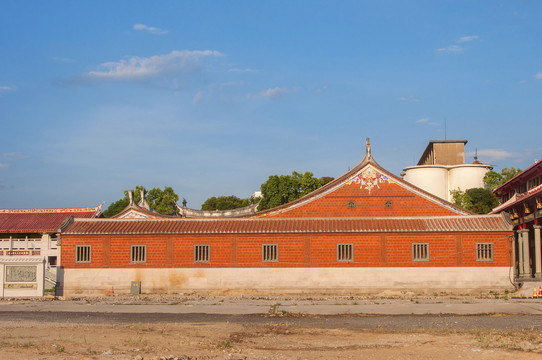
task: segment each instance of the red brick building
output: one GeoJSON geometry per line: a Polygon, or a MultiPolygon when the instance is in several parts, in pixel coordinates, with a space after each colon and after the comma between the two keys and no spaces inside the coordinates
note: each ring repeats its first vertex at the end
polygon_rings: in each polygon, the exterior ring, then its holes
{"type": "Polygon", "coordinates": [[[482,216],[472,214],[409,184],[385,170],[373,160],[369,145],[363,161],[350,171],[309,195],[282,206],[241,218],[203,219],[169,218],[141,219],[76,219],[62,231],[62,264],[65,295],[99,293],[106,291],[127,292],[132,281],[141,281],[142,292],[179,292],[193,290],[258,290],[266,292],[310,292],[314,291],[367,292],[395,289],[447,290],[500,289],[509,286],[511,224],[501,215],[482,216]]]}

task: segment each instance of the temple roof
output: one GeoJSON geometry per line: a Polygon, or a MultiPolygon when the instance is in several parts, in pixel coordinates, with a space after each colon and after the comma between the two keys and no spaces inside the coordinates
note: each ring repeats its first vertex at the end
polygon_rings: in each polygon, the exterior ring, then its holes
{"type": "Polygon", "coordinates": [[[365,156],[359,164],[341,176],[312,192],[300,198],[285,204],[267,210],[261,211],[249,217],[259,217],[276,216],[289,211],[295,208],[305,205],[337,190],[344,185],[355,182],[363,185],[364,181],[363,176],[367,170],[377,173],[377,176],[382,175],[379,180],[384,179],[397,185],[405,189],[416,196],[420,196],[442,208],[444,208],[457,215],[471,215],[473,213],[434,195],[405,181],[401,178],[396,176],[379,165],[374,159],[371,153],[370,139],[367,139],[365,156]]]}
{"type": "Polygon", "coordinates": [[[186,218],[233,218],[247,216],[257,213],[257,208],[260,203],[256,203],[245,207],[235,209],[223,210],[199,210],[188,208],[184,206],[180,206],[176,204],[178,210],[181,217],[186,218]]]}
{"type": "Polygon", "coordinates": [[[529,200],[532,200],[542,195],[542,184],[538,186],[529,190],[529,191],[522,193],[517,193],[513,195],[510,199],[496,207],[492,210],[490,214],[494,214],[498,213],[512,209],[516,207],[520,204],[524,203],[529,200]]]}
{"type": "Polygon", "coordinates": [[[77,208],[32,209],[0,209],[0,232],[5,233],[15,233],[56,232],[67,218],[71,217],[78,218],[95,218],[101,216],[101,205],[95,207],[77,208]]]}
{"type": "Polygon", "coordinates": [[[495,232],[510,231],[512,227],[511,223],[503,215],[477,215],[475,216],[406,217],[384,218],[377,217],[371,218],[305,218],[225,219],[147,219],[143,221],[136,219],[74,219],[73,223],[64,230],[63,234],[73,235],[96,234],[249,234],[276,233],[369,233],[412,232],[416,233],[425,232],[495,232]]]}
{"type": "Polygon", "coordinates": [[[524,181],[528,180],[536,173],[542,171],[542,160],[539,160],[532,165],[503,184],[495,188],[493,191],[496,195],[500,191],[512,186],[513,188],[515,183],[524,181]]]}
{"type": "Polygon", "coordinates": [[[140,219],[171,218],[176,218],[176,215],[165,215],[158,212],[154,210],[148,202],[145,196],[145,190],[141,188],[141,199],[137,204],[134,199],[134,195],[132,190],[127,190],[129,199],[129,203],[123,210],[116,214],[111,217],[112,218],[140,219]]]}

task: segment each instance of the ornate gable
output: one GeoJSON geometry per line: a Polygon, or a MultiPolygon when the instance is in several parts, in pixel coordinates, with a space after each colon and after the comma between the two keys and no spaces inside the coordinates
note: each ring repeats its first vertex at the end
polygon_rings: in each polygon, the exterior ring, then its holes
{"type": "Polygon", "coordinates": [[[471,213],[408,183],[384,169],[373,159],[370,150],[370,143],[368,142],[366,155],[360,164],[347,173],[321,188],[295,201],[254,215],[256,217],[393,217],[416,216],[439,216],[470,215],[471,213]]]}
{"type": "Polygon", "coordinates": [[[145,197],[145,191],[141,189],[141,199],[139,203],[135,203],[133,194],[132,190],[128,190],[129,202],[126,208],[117,214],[110,218],[125,219],[149,219],[170,218],[174,218],[178,216],[164,215],[159,213],[153,209],[148,202],[145,197]]]}

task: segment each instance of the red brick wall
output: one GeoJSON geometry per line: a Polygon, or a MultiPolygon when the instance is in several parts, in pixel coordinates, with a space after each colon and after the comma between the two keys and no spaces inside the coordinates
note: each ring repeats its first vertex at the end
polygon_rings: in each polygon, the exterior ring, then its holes
{"type": "Polygon", "coordinates": [[[406,267],[471,266],[508,266],[510,259],[510,243],[505,239],[512,233],[503,232],[499,233],[432,233],[328,234],[247,234],[225,235],[80,235],[62,235],[61,266],[68,268],[116,268],[221,267],[406,267]],[[476,245],[479,241],[493,243],[494,261],[476,261],[476,245]],[[337,262],[337,243],[352,243],[354,247],[353,261],[349,263],[337,262]],[[130,264],[130,247],[132,245],[147,245],[147,263],[130,264]],[[429,261],[412,261],[412,243],[429,243],[429,261]],[[75,245],[92,245],[92,263],[75,263],[75,245]],[[194,244],[210,244],[210,263],[194,263],[194,244]],[[277,262],[262,262],[262,244],[278,244],[279,253],[277,262]]]}
{"type": "Polygon", "coordinates": [[[265,213],[259,216],[266,217],[387,217],[410,216],[441,216],[458,215],[457,213],[445,207],[406,189],[396,183],[383,182],[379,184],[379,188],[375,187],[370,192],[356,183],[345,184],[336,190],[320,198],[304,204],[295,208],[286,208],[278,212],[265,213]],[[386,207],[387,201],[391,201],[391,207],[386,207]],[[350,201],[354,203],[354,207],[349,206],[350,201]]]}

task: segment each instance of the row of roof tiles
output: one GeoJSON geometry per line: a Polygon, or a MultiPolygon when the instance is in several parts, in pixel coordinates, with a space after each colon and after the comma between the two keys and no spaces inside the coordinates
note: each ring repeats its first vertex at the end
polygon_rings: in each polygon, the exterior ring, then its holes
{"type": "Polygon", "coordinates": [[[0,232],[11,233],[55,232],[69,216],[80,218],[92,218],[100,215],[99,207],[83,208],[42,209],[0,209],[0,232]]]}
{"type": "Polygon", "coordinates": [[[512,230],[512,225],[502,215],[480,216],[415,217],[381,218],[276,218],[258,219],[147,219],[143,220],[131,219],[76,219],[64,230],[62,234],[224,234],[247,233],[326,233],[381,232],[497,232],[512,230]]]}

